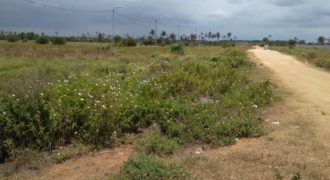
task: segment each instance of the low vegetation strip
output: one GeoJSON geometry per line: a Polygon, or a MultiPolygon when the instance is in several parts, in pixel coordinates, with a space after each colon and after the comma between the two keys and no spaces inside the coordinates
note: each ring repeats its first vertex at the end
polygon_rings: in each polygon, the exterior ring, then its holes
{"type": "Polygon", "coordinates": [[[327,70],[330,70],[330,52],[327,50],[318,49],[298,48],[293,48],[283,47],[279,46],[281,47],[272,47],[272,49],[291,55],[298,57],[298,58],[303,60],[306,62],[311,63],[319,67],[323,68],[327,70]]]}
{"type": "MultiPolygon", "coordinates": [[[[112,61],[80,62],[88,65],[83,68],[79,65],[66,60],[53,60],[54,67],[38,62],[34,69],[27,71],[36,73],[32,76],[10,76],[0,84],[8,84],[1,90],[0,101],[0,158],[2,162],[10,159],[16,151],[28,148],[40,151],[50,150],[61,146],[65,146],[77,141],[87,145],[92,145],[97,148],[114,146],[118,138],[124,137],[129,133],[137,133],[139,128],[153,126],[159,127],[160,135],[166,137],[162,140],[171,146],[170,150],[165,147],[157,147],[153,149],[145,147],[150,153],[163,154],[170,154],[181,144],[198,142],[221,146],[235,143],[237,138],[259,136],[262,132],[262,127],[256,115],[256,109],[267,104],[272,101],[272,86],[268,81],[262,82],[255,82],[249,76],[253,66],[247,59],[244,49],[236,48],[223,49],[219,48],[209,50],[210,54],[203,56],[197,56],[198,49],[194,52],[188,49],[184,56],[173,53],[165,47],[155,53],[145,58],[144,49],[140,48],[141,53],[135,52],[145,61],[112,61]],[[156,152],[163,149],[167,150],[164,152],[156,152]]],[[[122,56],[121,51],[129,52],[124,50],[118,50],[115,56],[122,56]]],[[[202,51],[207,51],[209,47],[204,47],[202,51]]],[[[12,63],[16,62],[13,57],[12,63]]]]}

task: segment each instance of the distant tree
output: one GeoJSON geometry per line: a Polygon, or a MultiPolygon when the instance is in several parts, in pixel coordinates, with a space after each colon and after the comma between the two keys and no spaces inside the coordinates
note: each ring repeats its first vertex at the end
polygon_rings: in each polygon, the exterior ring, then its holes
{"type": "Polygon", "coordinates": [[[121,36],[117,35],[114,37],[115,44],[117,44],[121,43],[123,38],[121,36]]]}
{"type": "Polygon", "coordinates": [[[288,42],[290,48],[291,48],[295,47],[297,42],[296,39],[290,39],[288,42]]]}
{"type": "Polygon", "coordinates": [[[97,33],[97,41],[100,42],[104,42],[105,38],[105,35],[101,33],[97,33]]]}
{"type": "Polygon", "coordinates": [[[263,43],[265,44],[269,44],[269,39],[266,37],[265,36],[262,40],[263,43]]]}
{"type": "Polygon", "coordinates": [[[166,31],[162,31],[161,35],[164,39],[167,35],[166,31]]]}
{"type": "Polygon", "coordinates": [[[216,34],[217,41],[219,41],[220,37],[221,37],[221,35],[218,31],[216,34]]]}
{"type": "Polygon", "coordinates": [[[319,44],[324,45],[325,41],[325,37],[323,36],[319,36],[318,39],[318,43],[321,43],[319,44]]]}
{"type": "Polygon", "coordinates": [[[175,42],[176,40],[176,35],[173,33],[171,33],[169,37],[172,42],[175,42]]]}
{"type": "Polygon", "coordinates": [[[196,45],[197,35],[196,34],[192,34],[190,35],[191,45],[195,46],[196,45]]]}
{"type": "Polygon", "coordinates": [[[155,36],[155,30],[152,29],[149,33],[151,36],[155,36]]]}
{"type": "Polygon", "coordinates": [[[49,42],[49,38],[46,36],[43,36],[39,37],[36,41],[37,44],[48,44],[49,42]]]}
{"type": "Polygon", "coordinates": [[[229,32],[227,34],[228,41],[229,40],[232,34],[233,33],[229,32]]]}

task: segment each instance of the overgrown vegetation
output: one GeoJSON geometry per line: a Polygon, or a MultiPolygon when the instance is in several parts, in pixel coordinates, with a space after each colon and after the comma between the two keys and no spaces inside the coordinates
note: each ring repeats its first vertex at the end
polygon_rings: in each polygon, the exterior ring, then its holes
{"type": "Polygon", "coordinates": [[[61,37],[55,37],[51,39],[52,44],[57,45],[62,45],[66,44],[66,42],[65,38],[61,37]]]}
{"type": "Polygon", "coordinates": [[[2,162],[9,159],[15,150],[28,148],[43,151],[70,144],[76,141],[99,148],[104,147],[112,147],[118,138],[124,137],[128,133],[135,133],[140,128],[155,124],[160,130],[160,134],[153,134],[148,138],[142,150],[148,154],[166,155],[174,152],[180,144],[199,142],[220,146],[235,143],[237,138],[258,136],[263,132],[256,114],[256,108],[272,102],[272,85],[268,82],[255,82],[248,78],[252,66],[247,59],[244,49],[236,48],[222,49],[218,47],[187,48],[184,56],[177,56],[166,48],[153,48],[139,47],[132,49],[118,48],[115,52],[101,51],[95,46],[78,44],[53,49],[36,45],[31,55],[28,45],[14,46],[15,50],[11,49],[14,45],[2,45],[0,48],[10,50],[0,58],[1,79],[0,118],[0,158],[2,162]],[[81,60],[77,54],[84,52],[90,52],[87,57],[98,61],[81,60]],[[69,57],[70,61],[57,59],[67,53],[65,57],[69,57]],[[44,60],[44,51],[47,51],[47,64],[44,60]],[[156,141],[165,142],[159,146],[156,141]],[[234,62],[238,68],[232,68],[234,62]],[[70,55],[71,50],[76,53],[70,55]]]}
{"type": "Polygon", "coordinates": [[[296,56],[301,59],[305,61],[316,65],[319,67],[324,68],[328,70],[330,70],[330,51],[317,49],[296,48],[279,47],[272,47],[272,49],[288,54],[296,56]]]}
{"type": "Polygon", "coordinates": [[[184,55],[184,48],[182,44],[178,43],[176,44],[172,44],[170,47],[170,51],[173,53],[180,55],[184,55]]]}
{"type": "Polygon", "coordinates": [[[153,154],[160,155],[170,155],[172,154],[178,149],[179,145],[176,139],[171,138],[166,136],[162,136],[158,131],[155,130],[151,133],[145,138],[140,141],[138,145],[138,150],[142,153],[149,155],[153,154]]]}
{"type": "Polygon", "coordinates": [[[120,179],[124,180],[128,179],[135,180],[145,180],[152,179],[156,180],[167,179],[189,179],[190,175],[175,164],[166,164],[162,161],[152,156],[142,155],[139,156],[134,158],[129,159],[124,165],[121,170],[120,174],[118,175],[116,179],[120,179]]]}

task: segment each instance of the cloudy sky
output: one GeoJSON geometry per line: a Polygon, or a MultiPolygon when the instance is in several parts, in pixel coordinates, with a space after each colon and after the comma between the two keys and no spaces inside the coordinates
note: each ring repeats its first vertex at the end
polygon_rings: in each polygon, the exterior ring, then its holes
{"type": "Polygon", "coordinates": [[[119,34],[129,34],[137,36],[147,34],[150,30],[154,28],[154,19],[161,17],[158,31],[164,30],[168,32],[178,32],[176,25],[181,24],[180,32],[188,34],[198,32],[219,32],[223,34],[230,32],[239,39],[260,39],[265,36],[272,35],[273,39],[287,39],[295,37],[309,41],[314,41],[320,34],[330,38],[330,0],[91,0],[0,0],[0,30],[25,31],[45,32],[49,34],[53,34],[57,32],[64,35],[101,32],[112,33],[112,12],[106,11],[120,5],[124,7],[118,10],[116,17],[116,32],[119,34]]]}

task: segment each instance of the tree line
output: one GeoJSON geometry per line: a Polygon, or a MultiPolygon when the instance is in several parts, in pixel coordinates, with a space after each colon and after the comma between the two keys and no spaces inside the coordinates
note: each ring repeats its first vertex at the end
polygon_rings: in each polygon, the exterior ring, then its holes
{"type": "Polygon", "coordinates": [[[8,31],[10,32],[0,31],[0,40],[5,40],[9,42],[23,41],[21,42],[34,41],[40,44],[47,44],[51,42],[54,44],[65,44],[65,42],[100,42],[109,43],[114,40],[116,42],[114,43],[129,46],[134,46],[138,43],[146,45],[165,45],[174,43],[181,42],[185,44],[194,46],[200,43],[203,44],[218,44],[221,42],[230,42],[235,40],[238,38],[235,36],[233,37],[231,31],[223,35],[219,32],[202,32],[198,34],[196,33],[179,35],[174,33],[169,33],[163,30],[158,36],[153,28],[147,35],[136,37],[131,36],[128,34],[122,36],[118,35],[114,37],[105,33],[97,32],[95,34],[91,33],[86,33],[75,36],[59,36],[58,32],[55,32],[55,35],[47,35],[44,33],[39,34],[34,32],[16,32],[8,31]]]}

